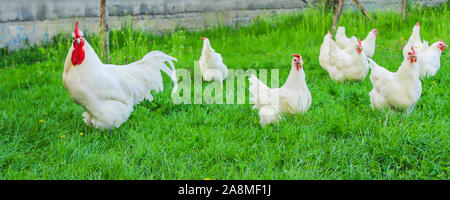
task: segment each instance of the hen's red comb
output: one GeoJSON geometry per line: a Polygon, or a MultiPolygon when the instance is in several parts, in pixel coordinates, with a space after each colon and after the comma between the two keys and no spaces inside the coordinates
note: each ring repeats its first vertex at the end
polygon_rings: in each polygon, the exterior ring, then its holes
{"type": "Polygon", "coordinates": [[[205,37],[200,38],[203,40],[208,39],[205,37]]]}
{"type": "Polygon", "coordinates": [[[445,42],[440,39],[438,40],[442,43],[446,46],[448,45],[445,43],[445,42]]]}
{"type": "Polygon", "coordinates": [[[418,22],[417,21],[416,26],[420,26],[420,23],[418,22]]]}
{"type": "Polygon", "coordinates": [[[412,55],[415,55],[415,51],[412,45],[411,49],[412,51],[412,55]]]}
{"type": "Polygon", "coordinates": [[[358,42],[358,44],[361,48],[362,43],[361,45],[361,39],[359,37],[358,42]]]}
{"type": "Polygon", "coordinates": [[[75,27],[76,25],[74,32],[76,38],[82,37],[81,36],[81,31],[79,29],[78,25],[78,21],[76,21],[75,27]]]}
{"type": "Polygon", "coordinates": [[[299,59],[301,59],[301,56],[298,54],[294,54],[291,56],[296,57],[299,59]]]}

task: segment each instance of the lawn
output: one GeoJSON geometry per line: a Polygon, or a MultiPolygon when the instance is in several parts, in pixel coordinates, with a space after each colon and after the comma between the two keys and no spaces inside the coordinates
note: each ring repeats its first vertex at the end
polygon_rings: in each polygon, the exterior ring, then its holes
{"type": "MultiPolygon", "coordinates": [[[[160,50],[179,59],[175,66],[192,70],[195,60],[199,59],[202,46],[201,36],[208,37],[216,51],[222,54],[225,64],[231,69],[278,69],[282,85],[287,78],[293,53],[300,53],[303,57],[307,83],[312,95],[312,105],[306,115],[287,116],[281,123],[261,128],[256,110],[249,104],[198,105],[174,104],[171,99],[172,82],[164,75],[165,91],[156,95],[153,102],[146,101],[135,106],[130,118],[119,128],[109,131],[101,131],[85,125],[82,120],[83,109],[71,100],[62,83],[63,64],[71,43],[70,35],[60,35],[47,44],[14,52],[0,51],[0,179],[259,179],[449,179],[449,110],[449,54],[447,48],[441,56],[441,67],[436,76],[422,81],[423,93],[413,112],[407,117],[404,112],[380,112],[371,110],[368,92],[373,88],[368,77],[363,82],[348,82],[337,84],[330,79],[328,73],[320,67],[318,60],[320,45],[331,24],[332,15],[322,10],[306,10],[300,13],[263,16],[247,26],[232,27],[222,26],[196,31],[179,29],[171,33],[155,34],[134,29],[127,25],[111,32],[111,64],[125,64],[139,59],[152,50],[160,50]]],[[[450,11],[448,5],[435,8],[419,8],[411,10],[405,23],[398,12],[372,12],[373,21],[369,21],[359,13],[343,12],[339,25],[346,26],[347,34],[365,38],[370,29],[379,28],[374,61],[392,71],[396,71],[402,60],[401,50],[417,21],[422,25],[421,37],[431,43],[440,39],[450,44],[450,11]]],[[[100,36],[85,32],[89,42],[99,54],[100,36]]]]}

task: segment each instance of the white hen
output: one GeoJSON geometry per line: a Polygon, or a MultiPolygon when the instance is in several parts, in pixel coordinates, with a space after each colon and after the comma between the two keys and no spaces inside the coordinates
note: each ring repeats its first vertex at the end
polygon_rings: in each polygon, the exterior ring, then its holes
{"type": "MultiPolygon", "coordinates": [[[[362,49],[368,58],[372,58],[374,54],[375,50],[377,34],[378,34],[378,30],[376,29],[372,29],[368,34],[366,38],[362,41],[362,49]]],[[[342,49],[347,49],[352,43],[351,39],[347,38],[345,32],[345,27],[340,26],[342,27],[338,27],[335,37],[336,37],[336,44],[342,49]]]]}
{"type": "Polygon", "coordinates": [[[161,70],[170,75],[174,84],[174,92],[176,89],[177,83],[173,61],[177,59],[158,51],[153,51],[144,56],[142,60],[126,65],[120,66],[108,64],[103,64],[93,49],[84,38],[82,33],[78,28],[78,21],[73,36],[73,43],[66,57],[62,79],[64,85],[73,101],[83,107],[87,111],[83,114],[85,123],[101,129],[110,129],[119,126],[128,119],[132,111],[134,105],[139,103],[145,99],[152,100],[151,89],[157,92],[163,90],[163,84],[161,70]],[[165,62],[169,63],[172,69],[166,66],[165,62]]]}
{"type": "Polygon", "coordinates": [[[418,62],[420,66],[420,77],[423,78],[431,76],[434,76],[440,68],[440,60],[441,54],[445,47],[449,47],[446,43],[441,40],[438,42],[433,43],[430,47],[424,45],[421,49],[418,55],[418,62]]]}
{"type": "Polygon", "coordinates": [[[413,31],[409,39],[407,44],[403,47],[403,55],[406,56],[408,51],[413,46],[417,54],[418,63],[420,67],[420,78],[425,78],[430,76],[434,76],[440,68],[440,60],[441,54],[445,47],[448,47],[446,43],[439,39],[439,41],[434,43],[430,46],[428,46],[428,41],[420,41],[420,26],[418,22],[413,29],[413,31]]]}
{"type": "MultiPolygon", "coordinates": [[[[328,31],[328,32],[324,37],[323,42],[320,49],[319,58],[319,63],[323,69],[329,71],[331,65],[330,54],[330,43],[333,42],[332,36],[330,31],[328,31]]],[[[354,51],[354,47],[353,45],[349,45],[344,49],[343,50],[348,53],[351,51],[354,51]]],[[[352,37],[352,39],[356,41],[357,39],[358,38],[352,37]]]]}
{"type": "Polygon", "coordinates": [[[225,64],[224,65],[222,57],[218,52],[217,54],[213,48],[212,48],[208,39],[204,37],[202,39],[204,40],[203,45],[202,53],[199,62],[200,67],[203,78],[205,81],[209,81],[214,80],[222,82],[227,76],[227,68],[225,64]]]}
{"type": "Polygon", "coordinates": [[[407,113],[409,114],[421,96],[422,88],[419,78],[419,66],[417,62],[416,52],[412,47],[403,61],[397,72],[391,72],[380,66],[370,59],[371,74],[370,77],[373,87],[372,91],[369,94],[372,109],[376,109],[383,110],[387,108],[407,109],[407,113]]]}
{"type": "Polygon", "coordinates": [[[362,50],[361,41],[352,36],[351,43],[347,49],[347,50],[340,49],[335,43],[332,39],[329,44],[330,65],[328,71],[331,77],[334,81],[339,82],[346,80],[360,81],[365,79],[369,69],[367,58],[365,54],[362,50]]]}
{"type": "Polygon", "coordinates": [[[336,44],[341,48],[344,48],[350,45],[351,41],[350,38],[346,38],[345,27],[339,26],[337,30],[336,29],[335,40],[336,44]]]}
{"type": "Polygon", "coordinates": [[[282,113],[296,114],[299,113],[306,113],[311,104],[311,95],[305,81],[305,74],[303,68],[303,61],[300,55],[295,54],[292,63],[290,73],[284,85],[279,88],[270,88],[263,83],[253,74],[249,79],[250,86],[249,91],[252,96],[251,101],[256,104],[252,107],[259,110],[260,124],[264,126],[273,122],[278,122],[282,117],[282,113]]]}
{"type": "Polygon", "coordinates": [[[367,36],[362,42],[362,48],[364,52],[368,58],[372,58],[375,52],[376,40],[378,34],[378,30],[376,29],[374,29],[370,31],[367,36]]]}

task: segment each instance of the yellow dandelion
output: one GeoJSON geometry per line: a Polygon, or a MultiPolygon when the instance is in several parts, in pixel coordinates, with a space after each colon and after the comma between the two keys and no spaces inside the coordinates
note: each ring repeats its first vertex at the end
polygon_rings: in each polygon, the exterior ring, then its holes
{"type": "Polygon", "coordinates": [[[79,135],[82,136],[85,134],[82,132],[80,132],[79,135]]]}
{"type": "Polygon", "coordinates": [[[38,121],[41,123],[44,123],[44,120],[42,119],[38,121]]]}
{"type": "Polygon", "coordinates": [[[61,135],[60,138],[63,139],[67,136],[65,135],[61,135]]]}
{"type": "Polygon", "coordinates": [[[211,178],[206,178],[203,180],[211,180],[211,178]]]}
{"type": "Polygon", "coordinates": [[[404,40],[404,37],[399,38],[402,40],[404,40]]]}

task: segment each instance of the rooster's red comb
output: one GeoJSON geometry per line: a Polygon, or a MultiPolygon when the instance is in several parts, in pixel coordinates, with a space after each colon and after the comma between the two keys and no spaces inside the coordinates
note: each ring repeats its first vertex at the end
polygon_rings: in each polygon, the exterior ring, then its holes
{"type": "Polygon", "coordinates": [[[301,59],[301,56],[298,54],[294,54],[291,56],[296,57],[299,59],[301,59]]]}
{"type": "Polygon", "coordinates": [[[82,37],[81,32],[79,29],[78,24],[79,24],[78,21],[76,21],[74,33],[76,38],[78,38],[82,37]]]}

